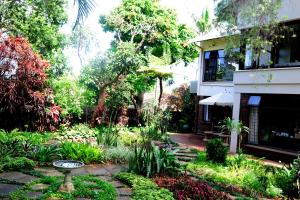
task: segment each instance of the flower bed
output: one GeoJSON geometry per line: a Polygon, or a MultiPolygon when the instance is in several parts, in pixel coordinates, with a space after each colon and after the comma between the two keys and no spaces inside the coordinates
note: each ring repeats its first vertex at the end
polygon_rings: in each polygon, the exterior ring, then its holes
{"type": "Polygon", "coordinates": [[[206,200],[227,200],[231,199],[226,193],[218,191],[213,188],[209,185],[207,183],[195,180],[185,175],[184,176],[176,177],[175,178],[169,177],[158,177],[154,179],[155,183],[159,186],[163,188],[167,188],[168,190],[172,191],[176,199],[181,200],[189,199],[192,200],[197,200],[201,199],[206,200]]]}

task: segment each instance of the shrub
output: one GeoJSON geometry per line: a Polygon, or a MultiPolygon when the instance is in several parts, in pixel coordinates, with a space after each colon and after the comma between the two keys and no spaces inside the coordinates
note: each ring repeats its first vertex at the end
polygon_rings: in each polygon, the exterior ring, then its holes
{"type": "Polygon", "coordinates": [[[61,146],[61,153],[64,159],[78,160],[83,162],[86,164],[97,162],[101,162],[103,157],[103,152],[100,148],[92,146],[86,143],[81,143],[64,142],[61,146]]]}
{"type": "Polygon", "coordinates": [[[59,131],[59,135],[58,139],[63,140],[69,139],[70,140],[79,142],[83,142],[89,139],[94,138],[97,136],[98,132],[98,130],[94,128],[92,128],[87,124],[78,124],[69,128],[61,127],[61,130],[59,131]]]}
{"type": "Polygon", "coordinates": [[[128,161],[129,158],[132,152],[131,152],[129,148],[123,146],[120,146],[116,147],[111,147],[107,149],[105,149],[103,157],[104,160],[107,161],[114,163],[123,163],[127,161],[128,161]]]}
{"type": "Polygon", "coordinates": [[[176,171],[176,168],[180,166],[179,165],[173,153],[168,151],[165,148],[159,149],[153,142],[149,141],[145,141],[140,145],[136,145],[134,148],[133,155],[130,157],[129,162],[129,170],[139,174],[144,175],[148,177],[156,173],[160,173],[163,172],[167,173],[176,171]]]}
{"type": "Polygon", "coordinates": [[[26,123],[32,128],[43,130],[47,129],[54,130],[59,120],[60,108],[52,103],[53,97],[50,89],[45,87],[46,85],[47,77],[45,71],[49,64],[33,51],[29,43],[26,39],[21,37],[7,36],[0,32],[0,52],[1,50],[0,58],[1,62],[0,73],[0,105],[1,109],[0,116],[1,117],[0,126],[8,128],[13,128],[17,125],[23,127],[26,123]]]}
{"type": "Polygon", "coordinates": [[[209,141],[208,141],[206,145],[207,159],[212,161],[214,162],[221,163],[225,163],[227,154],[227,148],[223,145],[221,140],[219,139],[213,139],[209,141]]]}
{"type": "Polygon", "coordinates": [[[129,130],[125,128],[123,128],[120,130],[119,139],[120,141],[123,145],[128,146],[132,146],[134,144],[141,143],[142,141],[142,139],[139,129],[135,129],[129,130]]]}
{"type": "Polygon", "coordinates": [[[25,169],[32,170],[35,166],[35,162],[25,157],[16,157],[12,158],[12,157],[7,156],[2,160],[3,164],[3,169],[8,171],[9,170],[16,170],[25,169]]]}
{"type": "Polygon", "coordinates": [[[62,111],[61,116],[63,120],[68,121],[74,119],[80,119],[83,113],[84,106],[85,106],[89,103],[91,99],[87,96],[85,94],[87,93],[87,89],[79,84],[77,80],[69,75],[70,76],[63,76],[56,80],[52,81],[52,87],[54,91],[55,97],[54,99],[57,104],[62,108],[62,111]]]}
{"type": "Polygon", "coordinates": [[[196,181],[187,176],[182,176],[180,177],[173,178],[169,177],[158,177],[154,179],[154,180],[158,186],[166,188],[174,193],[176,199],[181,200],[189,199],[192,200],[196,200],[200,199],[207,200],[222,200],[231,199],[230,197],[225,194],[227,193],[221,192],[216,190],[206,183],[204,182],[196,181]]]}
{"type": "Polygon", "coordinates": [[[101,126],[99,127],[99,131],[97,137],[97,143],[100,145],[113,146],[117,146],[118,144],[118,140],[119,132],[120,132],[119,128],[111,125],[107,126],[109,127],[101,126]]]}
{"type": "Polygon", "coordinates": [[[151,180],[144,177],[129,173],[125,173],[123,172],[116,175],[116,178],[122,182],[127,184],[133,188],[133,192],[132,197],[133,200],[174,200],[173,195],[171,192],[166,189],[162,189],[160,188],[153,182],[151,180]]]}
{"type": "Polygon", "coordinates": [[[35,147],[32,153],[32,159],[38,161],[40,165],[43,165],[51,163],[53,161],[61,158],[60,149],[57,145],[43,146],[45,145],[40,145],[35,147]]]}

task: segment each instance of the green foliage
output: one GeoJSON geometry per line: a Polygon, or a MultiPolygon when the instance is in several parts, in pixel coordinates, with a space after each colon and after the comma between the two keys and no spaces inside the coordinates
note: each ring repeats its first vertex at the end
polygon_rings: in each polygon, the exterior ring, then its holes
{"type": "Polygon", "coordinates": [[[63,76],[58,79],[52,81],[52,87],[54,91],[55,97],[54,99],[56,104],[60,106],[62,109],[61,117],[66,120],[74,118],[77,119],[82,117],[84,107],[90,105],[94,103],[94,98],[95,98],[91,92],[84,87],[79,85],[79,84],[76,79],[70,76],[63,76]]]}
{"type": "Polygon", "coordinates": [[[212,24],[210,17],[210,15],[208,9],[206,8],[202,13],[200,18],[198,19],[194,17],[194,19],[196,23],[197,29],[198,27],[198,32],[201,34],[207,33],[211,28],[212,24]]]}
{"type": "Polygon", "coordinates": [[[123,163],[128,161],[130,156],[131,156],[132,152],[128,147],[120,146],[116,147],[114,147],[106,148],[104,151],[103,160],[114,163],[123,163]]]}
{"type": "Polygon", "coordinates": [[[210,160],[214,162],[221,163],[225,163],[226,161],[227,151],[228,151],[227,147],[225,147],[220,139],[213,139],[209,141],[208,141],[206,145],[207,159],[210,160]]]}
{"type": "Polygon", "coordinates": [[[174,200],[173,195],[169,190],[160,188],[153,182],[149,179],[145,178],[144,177],[129,173],[117,173],[116,178],[125,183],[129,185],[133,188],[133,192],[132,199],[135,200],[174,200]]]}
{"type": "Polygon", "coordinates": [[[62,157],[60,153],[60,148],[56,145],[51,145],[47,146],[43,145],[38,145],[40,146],[36,146],[33,151],[31,156],[30,156],[33,160],[38,161],[39,165],[52,165],[52,163],[53,161],[61,158],[62,157]]]}
{"type": "Polygon", "coordinates": [[[134,147],[133,154],[130,158],[129,161],[129,170],[134,172],[148,177],[153,175],[157,173],[174,173],[179,166],[178,162],[173,153],[163,148],[161,149],[152,142],[148,141],[144,141],[143,143],[134,147]]]}
{"type": "Polygon", "coordinates": [[[61,153],[64,159],[68,159],[81,161],[85,163],[86,164],[92,163],[101,162],[103,157],[103,153],[102,149],[98,148],[99,147],[92,146],[89,144],[79,143],[65,142],[61,144],[61,153]]]}
{"type": "Polygon", "coordinates": [[[18,129],[14,129],[9,132],[7,132],[3,130],[0,129],[0,141],[17,140],[25,142],[26,141],[30,142],[32,145],[36,145],[47,142],[53,138],[54,134],[50,132],[45,132],[41,133],[37,132],[19,131],[18,129]]]}
{"type": "Polygon", "coordinates": [[[260,196],[273,197],[282,197],[282,189],[278,185],[274,179],[274,177],[278,175],[276,170],[273,168],[268,166],[264,166],[264,164],[258,160],[249,159],[246,155],[240,154],[233,156],[229,156],[225,165],[219,163],[208,161],[204,152],[200,152],[199,155],[199,159],[194,163],[189,163],[187,166],[187,170],[207,181],[226,186],[230,186],[238,189],[243,189],[244,193],[252,197],[256,198],[260,196]]]}
{"type": "Polygon", "coordinates": [[[126,146],[131,146],[135,144],[138,144],[142,142],[142,138],[140,133],[140,129],[138,128],[134,128],[130,130],[125,128],[121,128],[119,136],[120,143],[126,146]]]}
{"type": "Polygon", "coordinates": [[[31,188],[34,184],[41,183],[51,185],[47,189],[43,190],[41,197],[36,198],[39,200],[48,199],[59,199],[72,200],[78,198],[84,198],[98,200],[115,200],[117,195],[116,190],[111,184],[106,182],[102,180],[97,177],[89,175],[82,175],[80,176],[76,176],[72,178],[73,183],[75,188],[75,192],[69,193],[59,192],[58,190],[61,183],[61,177],[42,177],[37,180],[25,185],[15,192],[10,195],[10,199],[14,200],[25,199],[27,195],[26,194],[33,191],[31,188]]]}
{"type": "Polygon", "coordinates": [[[77,124],[71,127],[66,127],[62,126],[59,132],[58,140],[70,140],[80,142],[87,142],[87,140],[92,138],[96,138],[97,134],[98,134],[98,130],[94,128],[92,128],[87,124],[77,124]]]}
{"type": "Polygon", "coordinates": [[[273,59],[266,60],[262,64],[259,58],[262,56],[266,57],[270,55],[270,49],[286,39],[293,37],[293,29],[280,22],[278,12],[282,4],[282,0],[276,0],[272,1],[268,0],[250,1],[240,2],[238,3],[233,0],[223,0],[218,2],[218,5],[216,9],[217,21],[218,22],[217,26],[222,27],[230,37],[228,37],[226,50],[230,59],[239,59],[245,62],[245,53],[234,51],[234,48],[238,48],[242,47],[251,52],[251,62],[249,67],[256,68],[268,67],[274,64],[273,59]],[[243,28],[242,34],[237,34],[235,33],[243,28]]]}
{"type": "Polygon", "coordinates": [[[35,162],[25,157],[13,157],[7,156],[0,162],[4,163],[2,164],[3,170],[10,171],[25,169],[32,170],[35,166],[35,162]]]}
{"type": "Polygon", "coordinates": [[[15,1],[7,0],[2,0],[0,7],[0,29],[14,35],[21,35],[27,38],[33,46],[33,48],[51,62],[52,66],[49,74],[54,77],[61,75],[65,68],[64,60],[62,52],[62,48],[64,44],[64,36],[59,32],[60,27],[67,22],[67,16],[65,10],[66,1],[62,0],[49,0],[47,1],[33,0],[15,1]]]}
{"type": "Polygon", "coordinates": [[[118,145],[118,141],[119,133],[120,132],[119,128],[110,124],[108,127],[102,126],[101,125],[98,129],[99,131],[97,137],[97,143],[100,145],[112,146],[116,146],[118,145]]]}

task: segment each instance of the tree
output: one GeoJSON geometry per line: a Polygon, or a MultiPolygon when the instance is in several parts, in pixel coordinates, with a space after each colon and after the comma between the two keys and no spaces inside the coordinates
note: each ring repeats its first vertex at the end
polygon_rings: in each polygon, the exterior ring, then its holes
{"type": "Polygon", "coordinates": [[[278,11],[281,6],[281,0],[269,1],[271,0],[244,1],[242,3],[231,0],[223,0],[218,3],[216,11],[218,25],[223,27],[227,35],[229,35],[227,45],[227,52],[229,56],[234,59],[239,59],[244,62],[245,60],[245,51],[249,51],[252,56],[251,56],[250,60],[252,68],[267,67],[274,64],[270,57],[269,62],[260,63],[260,57],[264,55],[267,56],[271,54],[271,48],[275,46],[285,38],[290,36],[291,38],[293,30],[279,21],[278,16],[278,11]],[[241,47],[242,51],[237,52],[235,49],[241,47]]]}
{"type": "Polygon", "coordinates": [[[137,52],[137,46],[130,42],[119,42],[116,47],[116,48],[110,51],[102,58],[93,60],[90,65],[91,67],[87,68],[84,74],[87,75],[89,80],[86,80],[86,84],[91,84],[97,87],[98,93],[98,103],[93,115],[92,120],[92,126],[96,125],[97,122],[101,123],[102,118],[101,118],[104,111],[105,106],[105,102],[107,95],[107,88],[115,84],[122,79],[124,79],[123,77],[130,73],[133,73],[139,66],[144,65],[144,57],[141,53],[137,52]]]}
{"type": "MultiPolygon", "coordinates": [[[[109,31],[115,33],[115,39],[113,42],[113,49],[120,43],[128,43],[135,46],[135,51],[130,55],[133,56],[136,54],[143,56],[146,62],[143,65],[135,66],[136,69],[143,66],[149,66],[150,60],[149,61],[150,54],[159,58],[164,55],[166,48],[170,58],[170,63],[173,63],[179,60],[183,60],[188,63],[198,56],[198,52],[195,44],[187,45],[187,41],[191,39],[195,36],[192,30],[182,24],[177,23],[176,15],[173,10],[162,8],[157,1],[149,0],[123,0],[120,6],[114,9],[109,15],[100,17],[100,21],[105,31],[109,31]]],[[[137,95],[134,100],[139,103],[141,99],[137,100],[137,98],[142,96],[135,92],[137,95]]],[[[139,80],[136,76],[134,80],[139,80]]],[[[140,73],[141,75],[145,77],[143,73],[140,73]]]]}
{"type": "Polygon", "coordinates": [[[59,32],[60,27],[67,22],[67,16],[64,9],[65,5],[65,0],[49,0],[45,1],[37,0],[1,0],[0,7],[0,31],[17,36],[22,36],[28,39],[34,50],[36,51],[53,64],[48,68],[49,74],[55,77],[62,74],[66,67],[62,51],[64,44],[64,35],[59,32]]]}
{"type": "Polygon", "coordinates": [[[27,124],[31,128],[35,128],[39,130],[43,130],[48,128],[52,130],[56,127],[53,126],[58,122],[60,112],[60,108],[53,103],[53,97],[50,89],[45,87],[46,76],[45,69],[50,65],[46,61],[41,59],[39,55],[34,53],[27,40],[21,37],[16,37],[10,36],[1,33],[0,37],[0,104],[1,126],[5,128],[15,128],[15,126],[22,128],[27,124]]]}
{"type": "Polygon", "coordinates": [[[74,3],[77,3],[78,7],[77,15],[75,23],[73,27],[73,30],[75,30],[80,23],[89,15],[95,5],[95,1],[93,0],[74,0],[74,3]]]}
{"type": "Polygon", "coordinates": [[[69,75],[65,75],[57,79],[52,81],[51,85],[53,89],[55,97],[54,98],[55,103],[60,106],[62,110],[61,113],[61,118],[66,122],[71,122],[82,117],[85,106],[86,106],[90,105],[94,103],[94,94],[85,87],[79,84],[78,80],[75,78],[69,75]]]}
{"type": "Polygon", "coordinates": [[[209,12],[207,8],[206,8],[202,13],[200,18],[196,18],[198,17],[193,16],[195,23],[198,29],[198,33],[199,35],[207,33],[211,28],[212,26],[212,24],[209,12]]]}

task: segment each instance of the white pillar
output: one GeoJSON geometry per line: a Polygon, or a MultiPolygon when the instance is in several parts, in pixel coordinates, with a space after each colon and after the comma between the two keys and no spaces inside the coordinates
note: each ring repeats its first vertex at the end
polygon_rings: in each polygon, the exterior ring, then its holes
{"type": "MultiPolygon", "coordinates": [[[[234,93],[233,111],[232,115],[232,119],[238,121],[239,121],[240,109],[241,94],[239,93],[234,93]]],[[[238,136],[235,130],[233,130],[231,134],[230,147],[230,153],[236,153],[238,144],[238,136]]]]}

